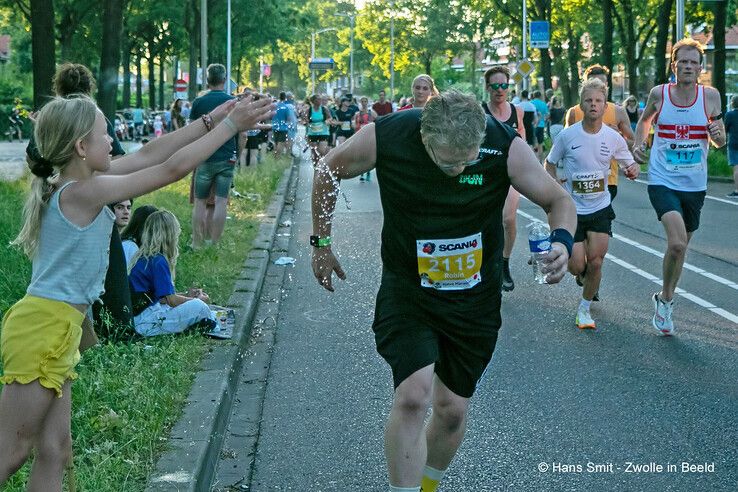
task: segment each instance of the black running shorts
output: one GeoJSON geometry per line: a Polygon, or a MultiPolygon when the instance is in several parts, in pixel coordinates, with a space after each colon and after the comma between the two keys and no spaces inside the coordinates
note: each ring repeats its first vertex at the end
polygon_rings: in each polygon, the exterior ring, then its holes
{"type": "Polygon", "coordinates": [[[607,207],[590,214],[577,215],[577,227],[574,238],[574,242],[581,242],[585,240],[587,236],[587,232],[591,232],[604,233],[611,237],[612,235],[612,222],[615,218],[615,213],[610,204],[607,207]]]}
{"type": "Polygon", "coordinates": [[[499,289],[482,294],[456,292],[451,296],[443,296],[420,286],[419,281],[413,282],[384,271],[377,299],[373,328],[378,353],[385,359],[392,369],[395,389],[408,377],[418,370],[431,364],[435,364],[434,372],[450,390],[461,397],[470,398],[492,356],[501,324],[499,289]]]}
{"type": "Polygon", "coordinates": [[[705,191],[690,192],[674,190],[662,185],[649,185],[648,190],[649,198],[659,220],[660,220],[665,213],[672,211],[678,212],[683,218],[687,232],[693,232],[699,228],[701,210],[703,206],[706,194],[705,191]]]}

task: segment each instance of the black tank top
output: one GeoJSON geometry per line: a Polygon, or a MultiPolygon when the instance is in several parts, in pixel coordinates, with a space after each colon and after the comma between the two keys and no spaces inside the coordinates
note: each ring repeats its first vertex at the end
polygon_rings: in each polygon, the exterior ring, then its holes
{"type": "MultiPolygon", "coordinates": [[[[509,106],[510,106],[511,112],[510,116],[507,120],[501,123],[508,125],[517,130],[518,128],[518,121],[516,107],[508,102],[509,106]]],[[[482,106],[486,114],[487,114],[495,118],[491,112],[489,108],[487,103],[482,103],[482,106]]]]}
{"type": "Polygon", "coordinates": [[[491,117],[487,118],[486,137],[480,149],[481,163],[467,167],[460,176],[450,177],[442,172],[427,153],[420,136],[420,119],[423,109],[413,109],[390,114],[375,122],[377,156],[376,167],[384,218],[382,233],[381,255],[385,270],[432,295],[449,299],[463,299],[473,293],[500,292],[501,258],[503,243],[502,210],[510,184],[507,169],[507,160],[510,144],[517,134],[514,130],[491,117]],[[463,238],[481,232],[482,250],[481,282],[470,289],[458,291],[437,291],[431,288],[421,288],[418,268],[417,241],[422,240],[463,238]]]}

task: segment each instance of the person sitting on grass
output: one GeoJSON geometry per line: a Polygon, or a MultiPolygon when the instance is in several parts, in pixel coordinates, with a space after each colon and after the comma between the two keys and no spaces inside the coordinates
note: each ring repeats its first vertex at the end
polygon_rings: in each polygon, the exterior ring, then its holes
{"type": "Polygon", "coordinates": [[[131,261],[133,257],[138,250],[141,243],[141,237],[146,219],[154,212],[159,209],[152,205],[144,205],[135,209],[132,214],[129,223],[121,233],[122,245],[124,251],[127,268],[128,271],[133,265],[131,261]]]}
{"type": "Polygon", "coordinates": [[[33,452],[34,460],[27,486],[27,490],[61,491],[64,471],[71,463],[72,444],[71,427],[71,380],[77,378],[75,368],[79,360],[86,312],[101,295],[108,266],[107,246],[113,233],[114,216],[107,204],[146,194],[183,178],[227,140],[272,115],[273,107],[269,101],[254,101],[250,98],[224,103],[199,121],[156,140],[134,154],[120,158],[110,165],[111,138],[107,135],[105,116],[88,96],[71,98],[54,98],[42,108],[36,121],[35,135],[40,157],[30,165],[34,176],[23,213],[23,226],[13,244],[21,247],[32,263],[31,279],[25,296],[5,312],[0,330],[0,360],[2,364],[0,403],[0,489],[24,464],[33,452]]]}
{"type": "Polygon", "coordinates": [[[134,323],[136,332],[140,335],[146,337],[183,332],[192,326],[202,326],[215,327],[216,321],[208,305],[209,297],[201,291],[192,292],[197,297],[189,297],[176,293],[174,282],[177,258],[179,254],[178,245],[181,230],[177,218],[168,210],[159,210],[148,217],[144,225],[140,247],[132,259],[133,266],[129,274],[129,280],[134,310],[134,323]]]}

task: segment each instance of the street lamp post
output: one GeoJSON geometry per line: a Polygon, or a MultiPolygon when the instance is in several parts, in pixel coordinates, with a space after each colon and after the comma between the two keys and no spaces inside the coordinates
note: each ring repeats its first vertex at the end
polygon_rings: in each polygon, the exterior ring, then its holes
{"type": "Polygon", "coordinates": [[[390,5],[391,9],[390,14],[390,101],[394,101],[394,78],[395,74],[394,65],[394,0],[391,0],[390,5]]]}
{"type": "MultiPolygon", "coordinates": [[[[522,58],[527,60],[527,0],[523,0],[523,10],[522,15],[523,19],[522,24],[522,58]]],[[[528,90],[528,76],[523,77],[523,84],[522,86],[524,90],[528,90]]]]}
{"type": "MultiPolygon", "coordinates": [[[[311,56],[310,61],[313,61],[315,57],[315,39],[316,35],[322,33],[330,31],[337,31],[337,28],[325,28],[311,33],[311,56]]],[[[315,70],[311,70],[311,85],[312,93],[315,93],[316,87],[316,83],[315,70]]]]}
{"type": "Polygon", "coordinates": [[[354,31],[356,14],[354,13],[350,14],[346,13],[336,13],[335,16],[347,17],[350,21],[350,60],[349,79],[350,91],[353,95],[354,89],[354,31]]]}
{"type": "Polygon", "coordinates": [[[231,40],[231,0],[227,0],[227,63],[226,80],[226,84],[225,89],[227,94],[231,94],[230,80],[231,82],[231,67],[232,63],[231,40]]]}
{"type": "Polygon", "coordinates": [[[676,0],[676,35],[677,41],[684,37],[684,23],[685,17],[684,4],[684,0],[676,0]]]}

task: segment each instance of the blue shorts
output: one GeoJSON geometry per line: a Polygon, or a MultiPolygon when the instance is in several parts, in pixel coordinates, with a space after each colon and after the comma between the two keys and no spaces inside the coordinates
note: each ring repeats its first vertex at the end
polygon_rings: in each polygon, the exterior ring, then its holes
{"type": "Polygon", "coordinates": [[[728,146],[727,156],[728,154],[728,163],[730,167],[738,165],[738,149],[732,149],[728,146]]]}
{"type": "Polygon", "coordinates": [[[693,232],[699,228],[700,215],[706,195],[706,191],[689,192],[673,190],[665,186],[659,185],[649,185],[648,190],[649,198],[659,220],[660,220],[665,213],[672,211],[678,212],[683,218],[687,232],[693,232]]]}

